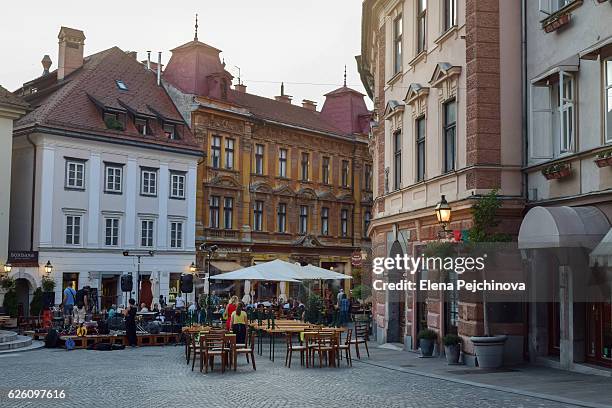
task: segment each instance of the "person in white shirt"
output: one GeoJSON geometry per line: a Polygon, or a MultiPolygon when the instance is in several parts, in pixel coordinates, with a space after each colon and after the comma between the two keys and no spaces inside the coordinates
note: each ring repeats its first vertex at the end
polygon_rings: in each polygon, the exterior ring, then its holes
{"type": "Polygon", "coordinates": [[[185,308],[185,299],[183,298],[181,293],[179,293],[175,300],[175,308],[181,310],[185,308]]]}

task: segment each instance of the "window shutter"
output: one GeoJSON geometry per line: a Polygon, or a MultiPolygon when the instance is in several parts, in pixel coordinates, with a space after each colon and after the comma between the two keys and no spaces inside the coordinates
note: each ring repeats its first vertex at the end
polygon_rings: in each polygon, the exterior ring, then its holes
{"type": "Polygon", "coordinates": [[[551,159],[553,155],[552,116],[551,102],[550,97],[550,88],[543,86],[531,86],[531,121],[529,143],[530,159],[551,159]]]}

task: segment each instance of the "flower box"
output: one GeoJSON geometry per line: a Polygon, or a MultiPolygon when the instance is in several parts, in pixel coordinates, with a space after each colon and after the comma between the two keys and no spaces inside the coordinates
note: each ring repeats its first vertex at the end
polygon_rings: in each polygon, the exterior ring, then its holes
{"type": "Polygon", "coordinates": [[[568,163],[560,163],[549,166],[542,170],[542,174],[544,175],[547,180],[559,180],[571,176],[571,165],[568,163]]]}
{"type": "Polygon", "coordinates": [[[545,22],[543,25],[545,32],[548,33],[555,31],[569,23],[571,19],[571,14],[567,13],[562,14],[555,18],[545,22]]]}

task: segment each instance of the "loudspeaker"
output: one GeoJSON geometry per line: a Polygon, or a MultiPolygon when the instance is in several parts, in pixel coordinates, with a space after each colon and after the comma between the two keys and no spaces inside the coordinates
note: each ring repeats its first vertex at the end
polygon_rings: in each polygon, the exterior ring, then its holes
{"type": "Polygon", "coordinates": [[[126,275],[122,275],[121,278],[121,291],[124,292],[131,292],[133,288],[132,274],[128,274],[126,275]]]}
{"type": "Polygon", "coordinates": [[[185,274],[180,276],[180,289],[182,293],[192,293],[193,291],[193,275],[189,274],[185,274]]]}

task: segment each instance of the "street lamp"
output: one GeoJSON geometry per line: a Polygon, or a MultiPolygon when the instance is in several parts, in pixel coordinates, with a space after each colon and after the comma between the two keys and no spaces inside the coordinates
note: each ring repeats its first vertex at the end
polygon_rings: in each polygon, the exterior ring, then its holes
{"type": "Polygon", "coordinates": [[[201,251],[205,252],[206,256],[206,268],[207,280],[205,284],[205,294],[208,294],[209,290],[210,282],[210,267],[211,259],[214,254],[218,249],[218,246],[214,244],[202,243],[199,248],[201,251]]]}
{"type": "Polygon", "coordinates": [[[189,268],[189,269],[191,273],[195,273],[197,269],[195,264],[196,263],[192,262],[189,268]]]}
{"type": "Polygon", "coordinates": [[[443,233],[448,233],[451,231],[447,229],[448,224],[450,223],[452,210],[450,206],[446,200],[445,195],[441,195],[441,201],[436,205],[435,209],[435,213],[439,224],[441,225],[443,233]]]}
{"type": "Polygon", "coordinates": [[[6,263],[4,266],[4,271],[7,275],[8,274],[10,273],[12,269],[12,265],[10,263],[6,263]]]}
{"type": "Polygon", "coordinates": [[[47,277],[50,276],[51,273],[53,269],[53,265],[51,264],[50,260],[48,260],[44,267],[45,272],[47,275],[47,277]]]}

